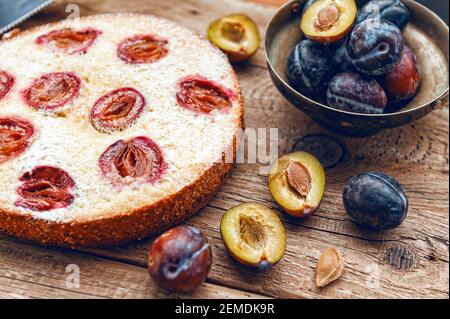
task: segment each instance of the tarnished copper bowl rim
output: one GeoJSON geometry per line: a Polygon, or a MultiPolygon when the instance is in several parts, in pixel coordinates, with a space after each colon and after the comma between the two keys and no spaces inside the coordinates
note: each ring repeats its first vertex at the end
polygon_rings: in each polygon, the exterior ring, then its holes
{"type": "MultiPolygon", "coordinates": [[[[336,112],[349,115],[363,117],[387,118],[402,114],[412,113],[417,110],[424,108],[437,101],[445,98],[449,93],[449,86],[444,90],[442,94],[423,104],[411,109],[397,111],[397,112],[381,114],[365,114],[339,110],[313,100],[294,89],[280,76],[270,61],[268,50],[268,33],[266,32],[265,37],[265,42],[264,46],[265,50],[265,57],[270,70],[276,75],[277,79],[281,82],[295,94],[300,96],[304,99],[309,101],[312,103],[330,110],[336,112]]],[[[435,13],[423,5],[417,2],[411,3],[430,14],[435,19],[434,22],[440,24],[447,32],[447,39],[449,35],[449,28],[445,22],[435,13]]],[[[288,7],[291,7],[295,3],[299,2],[295,0],[293,0],[280,7],[278,10],[270,20],[266,26],[266,31],[269,30],[275,19],[277,19],[281,11],[288,7]]]]}

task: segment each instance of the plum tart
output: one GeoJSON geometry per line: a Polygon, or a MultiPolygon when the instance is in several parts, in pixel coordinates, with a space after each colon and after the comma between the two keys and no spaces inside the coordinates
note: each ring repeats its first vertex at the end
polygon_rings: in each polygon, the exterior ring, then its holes
{"type": "Polygon", "coordinates": [[[205,205],[231,170],[239,133],[243,125],[243,100],[237,78],[225,55],[207,41],[193,32],[170,21],[151,16],[134,14],[113,14],[86,17],[75,21],[67,20],[31,29],[0,42],[0,231],[21,239],[32,240],[45,244],[72,247],[109,245],[140,239],[165,229],[184,220],[205,205]]]}

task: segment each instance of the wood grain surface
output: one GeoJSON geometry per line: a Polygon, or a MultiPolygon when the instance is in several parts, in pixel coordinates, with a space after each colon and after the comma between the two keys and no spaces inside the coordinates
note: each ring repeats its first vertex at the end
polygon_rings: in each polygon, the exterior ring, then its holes
{"type": "MultiPolygon", "coordinates": [[[[347,152],[343,161],[327,172],[326,192],[322,206],[315,215],[303,220],[291,218],[280,212],[267,190],[267,177],[258,173],[258,164],[237,164],[233,173],[213,200],[187,223],[201,228],[213,244],[213,266],[206,283],[194,295],[168,295],[156,288],[147,275],[146,267],[147,251],[152,238],[126,246],[78,251],[40,246],[0,235],[0,297],[13,298],[147,298],[173,297],[194,298],[240,298],[271,297],[296,298],[449,298],[449,115],[447,106],[413,124],[368,138],[346,138],[335,135],[321,128],[305,115],[287,103],[276,90],[269,78],[262,48],[248,64],[236,66],[246,100],[246,126],[252,128],[279,128],[279,154],[288,152],[295,141],[306,134],[323,133],[336,137],[346,146],[347,152]],[[246,201],[255,201],[268,205],[279,212],[287,231],[287,249],[283,260],[271,270],[260,272],[240,266],[227,254],[219,233],[220,218],[226,209],[246,201]],[[398,179],[409,196],[410,206],[408,218],[399,228],[383,232],[369,232],[356,227],[345,212],[342,203],[342,190],[349,177],[361,171],[385,171],[398,179]],[[335,246],[344,254],[345,270],[342,278],[325,288],[319,290],[314,283],[315,265],[322,251],[329,246],[335,246]],[[80,269],[80,288],[70,288],[66,285],[68,265],[78,265],[80,269]]],[[[78,4],[82,16],[106,12],[134,12],[154,14],[174,20],[203,34],[208,22],[221,15],[232,12],[246,12],[256,21],[261,32],[276,9],[269,6],[234,0],[164,0],[126,0],[106,1],[58,1],[20,26],[24,28],[66,18],[66,4],[78,4]]]]}

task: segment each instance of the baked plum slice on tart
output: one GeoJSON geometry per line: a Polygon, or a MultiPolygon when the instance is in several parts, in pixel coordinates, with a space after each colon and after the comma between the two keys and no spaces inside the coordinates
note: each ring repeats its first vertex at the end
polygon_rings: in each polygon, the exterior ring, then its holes
{"type": "Polygon", "coordinates": [[[65,29],[53,30],[46,34],[39,36],[36,40],[36,44],[47,47],[51,50],[55,52],[61,52],[70,55],[76,54],[78,53],[83,54],[87,53],[88,49],[93,45],[98,36],[102,34],[102,32],[98,30],[91,28],[76,30],[72,28],[63,28],[65,29]]]}
{"type": "Polygon", "coordinates": [[[30,87],[29,87],[22,92],[23,99],[27,105],[37,110],[51,111],[64,106],[74,100],[80,92],[81,80],[74,72],[58,72],[56,73],[51,73],[45,74],[34,80],[30,87]]]}
{"type": "Polygon", "coordinates": [[[133,183],[153,183],[159,180],[162,174],[166,171],[167,165],[163,158],[162,152],[156,143],[149,138],[144,136],[140,136],[127,140],[120,140],[111,145],[100,157],[99,164],[101,171],[104,177],[110,180],[113,185],[125,185],[133,183]]]}
{"type": "Polygon", "coordinates": [[[26,208],[35,211],[47,211],[55,209],[67,207],[73,202],[74,198],[71,192],[75,185],[74,181],[67,172],[59,168],[50,166],[38,166],[31,171],[23,174],[20,179],[22,185],[16,190],[20,198],[14,203],[18,206],[26,208]]]}
{"type": "Polygon", "coordinates": [[[123,61],[130,64],[141,64],[157,62],[159,60],[165,57],[168,53],[168,40],[159,37],[151,34],[144,35],[137,35],[124,39],[119,45],[117,51],[118,57],[123,61]]]}
{"type": "Polygon", "coordinates": [[[215,110],[222,112],[226,112],[231,108],[236,97],[236,95],[230,90],[217,83],[199,75],[194,75],[183,78],[179,82],[179,90],[176,96],[178,104],[184,108],[199,113],[208,114],[215,110]]]}
{"type": "Polygon", "coordinates": [[[105,133],[123,130],[132,125],[142,113],[145,107],[146,103],[144,96],[140,92],[133,88],[121,88],[112,91],[106,94],[96,101],[90,115],[92,125],[97,131],[105,133]]]}
{"type": "Polygon", "coordinates": [[[6,71],[0,70],[0,101],[7,95],[13,86],[15,81],[14,77],[6,71]]]}
{"type": "Polygon", "coordinates": [[[24,152],[31,144],[35,131],[33,124],[27,120],[13,116],[0,116],[0,164],[18,156],[24,152]]]}

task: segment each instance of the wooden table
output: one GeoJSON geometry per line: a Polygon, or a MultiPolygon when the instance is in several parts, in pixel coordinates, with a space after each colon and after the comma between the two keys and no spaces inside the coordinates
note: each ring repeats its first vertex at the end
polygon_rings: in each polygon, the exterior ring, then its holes
{"type": "MultiPolygon", "coordinates": [[[[257,201],[278,210],[267,189],[266,176],[258,174],[258,165],[238,164],[232,175],[208,206],[186,222],[202,229],[213,245],[213,266],[207,282],[193,294],[174,297],[241,298],[269,297],[300,298],[366,298],[449,297],[449,114],[446,106],[414,124],[384,132],[371,138],[337,138],[345,144],[348,151],[346,158],[338,165],[327,172],[327,188],[323,204],[315,216],[302,220],[292,219],[279,212],[287,232],[287,250],[283,260],[270,271],[260,272],[240,266],[226,252],[219,233],[220,218],[226,209],[243,202],[257,201]],[[383,171],[398,178],[410,197],[410,210],[406,221],[397,229],[378,233],[363,231],[351,222],[342,205],[342,190],[349,177],[361,171],[383,171]],[[337,246],[344,255],[346,268],[342,278],[324,289],[317,289],[314,282],[315,265],[322,251],[329,246],[337,246]]],[[[57,248],[46,248],[0,235],[0,297],[13,298],[151,298],[168,296],[153,285],[146,271],[147,250],[152,238],[121,247],[74,251],[57,248]],[[67,266],[72,264],[79,265],[81,272],[79,289],[66,288],[67,266]]],[[[209,21],[228,12],[245,12],[253,17],[262,32],[276,8],[237,0],[164,0],[125,0],[107,1],[58,1],[22,25],[23,28],[65,18],[66,3],[77,3],[83,16],[103,12],[118,12],[129,11],[153,14],[172,19],[203,34],[209,21]]],[[[294,141],[305,134],[327,132],[298,110],[288,104],[276,90],[269,78],[262,48],[248,64],[236,68],[246,97],[246,126],[256,128],[279,128],[280,154],[287,152],[294,141]]]]}

